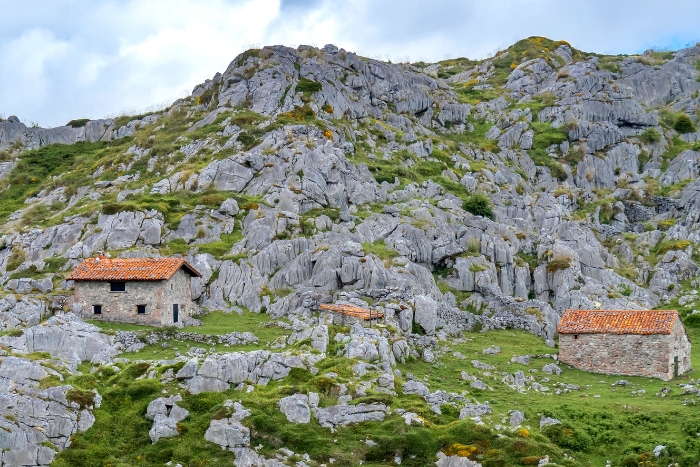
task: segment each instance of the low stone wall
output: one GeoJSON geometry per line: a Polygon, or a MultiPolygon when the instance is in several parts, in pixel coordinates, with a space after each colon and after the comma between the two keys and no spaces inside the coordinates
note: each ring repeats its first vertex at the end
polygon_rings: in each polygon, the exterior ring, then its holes
{"type": "Polygon", "coordinates": [[[673,378],[674,367],[669,365],[670,345],[671,335],[627,335],[605,334],[559,334],[559,360],[574,367],[587,371],[610,374],[646,376],[668,380],[673,378]]]}
{"type": "Polygon", "coordinates": [[[360,326],[368,328],[375,324],[384,322],[384,318],[378,319],[366,320],[347,315],[342,313],[330,311],[325,311],[321,310],[321,316],[324,322],[339,326],[346,326],[350,327],[355,324],[359,324],[360,326]]]}

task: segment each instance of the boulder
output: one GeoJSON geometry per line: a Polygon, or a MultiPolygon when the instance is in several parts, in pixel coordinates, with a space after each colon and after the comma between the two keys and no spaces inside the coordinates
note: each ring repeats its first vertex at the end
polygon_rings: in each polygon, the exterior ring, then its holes
{"type": "Polygon", "coordinates": [[[250,442],[250,429],[242,425],[241,421],[251,413],[237,402],[232,404],[231,401],[227,401],[223,408],[233,409],[233,413],[230,417],[211,421],[209,428],[205,431],[204,439],[220,445],[224,449],[231,449],[240,448],[249,446],[250,442]]]}
{"type": "Polygon", "coordinates": [[[297,394],[281,399],[278,403],[281,412],[286,416],[288,421],[292,423],[301,423],[306,424],[310,422],[311,417],[311,413],[309,405],[309,396],[302,394],[297,394]]]}
{"type": "Polygon", "coordinates": [[[522,411],[516,410],[512,412],[510,420],[510,425],[514,427],[521,425],[524,420],[524,414],[522,411]]]}
{"type": "Polygon", "coordinates": [[[361,423],[367,421],[383,421],[387,412],[387,406],[381,403],[365,404],[361,404],[355,405],[339,405],[316,409],[314,416],[322,427],[333,429],[338,426],[345,426],[350,424],[361,423]]]}
{"type": "Polygon", "coordinates": [[[473,417],[478,417],[492,413],[492,409],[487,401],[481,404],[468,404],[463,407],[460,411],[459,419],[462,420],[466,418],[473,417]]]}
{"type": "Polygon", "coordinates": [[[437,326],[437,302],[431,297],[423,295],[419,295],[414,298],[415,309],[414,320],[424,330],[426,334],[430,335],[434,334],[437,326]]]}

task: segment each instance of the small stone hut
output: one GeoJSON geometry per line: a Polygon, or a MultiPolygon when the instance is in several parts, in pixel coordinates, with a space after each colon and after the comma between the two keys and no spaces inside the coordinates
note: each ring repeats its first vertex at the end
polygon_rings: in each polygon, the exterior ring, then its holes
{"type": "Polygon", "coordinates": [[[690,352],[691,344],[677,310],[566,310],[558,326],[559,340],[559,361],[583,370],[599,373],[653,377],[667,380],[691,370],[690,352]]]}
{"type": "Polygon", "coordinates": [[[198,311],[196,303],[191,298],[190,282],[192,277],[201,277],[200,273],[186,261],[180,258],[124,258],[112,259],[104,257],[88,258],[80,263],[67,279],[75,282],[71,309],[86,318],[99,319],[109,321],[157,326],[182,325],[190,316],[198,311]]]}

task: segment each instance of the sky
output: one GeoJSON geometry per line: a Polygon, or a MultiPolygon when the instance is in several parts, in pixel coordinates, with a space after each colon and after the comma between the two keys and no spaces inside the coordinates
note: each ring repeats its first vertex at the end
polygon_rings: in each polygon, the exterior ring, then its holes
{"type": "Polygon", "coordinates": [[[454,57],[485,58],[519,40],[534,35],[567,41],[582,51],[630,55],[650,48],[675,50],[700,41],[700,1],[696,0],[286,0],[29,0],[21,2],[4,0],[0,20],[0,119],[14,114],[26,123],[47,127],[62,125],[72,119],[112,117],[163,108],[178,98],[186,96],[199,83],[224,70],[237,55],[248,48],[280,44],[295,47],[302,44],[321,46],[330,43],[365,56],[391,61],[436,61],[454,57]]]}

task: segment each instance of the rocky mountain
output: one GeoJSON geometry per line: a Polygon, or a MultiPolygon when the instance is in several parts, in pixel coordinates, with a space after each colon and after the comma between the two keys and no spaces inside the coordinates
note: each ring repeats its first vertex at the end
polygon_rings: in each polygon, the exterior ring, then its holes
{"type": "MultiPolygon", "coordinates": [[[[177,370],[187,394],[224,390],[258,380],[267,362],[277,362],[264,384],[297,370],[311,371],[330,344],[343,359],[364,361],[378,376],[373,388],[393,392],[395,365],[417,358],[431,363],[445,355],[437,342],[459,342],[465,332],[521,328],[554,348],[558,322],[565,308],[636,309],[677,306],[689,327],[700,324],[697,304],[700,204],[700,77],[700,45],[675,52],[648,51],[636,56],[606,56],[574,50],[569,44],[533,36],[484,61],[456,59],[435,63],[394,64],[368,59],[328,44],[325,48],[276,46],[247,50],[226,68],[160,113],[103,120],[75,120],[58,129],[29,128],[14,117],[0,122],[0,219],[3,223],[0,256],[0,329],[10,334],[0,339],[9,354],[44,351],[68,365],[61,377],[76,378],[81,360],[112,367],[115,356],[137,342],[120,346],[94,328],[87,334],[110,343],[95,355],[59,354],[55,343],[42,350],[22,340],[50,315],[63,312],[73,284],[64,278],[82,259],[99,254],[124,257],[182,255],[203,274],[192,283],[192,295],[206,311],[262,313],[294,328],[279,348],[295,344],[307,353],[277,354],[267,350],[235,357],[249,363],[231,363],[231,354],[209,353],[177,370]],[[318,321],[318,305],[340,300],[384,313],[384,331],[333,329],[318,321]],[[246,374],[222,376],[216,370],[231,365],[248,368],[246,374]]],[[[290,421],[315,417],[321,427],[342,430],[347,423],[382,420],[392,412],[385,403],[319,406],[310,394],[289,394],[278,402],[290,421]]],[[[245,426],[246,408],[229,406],[231,412],[207,429],[205,438],[233,451],[240,465],[277,465],[248,448],[257,435],[245,426]]],[[[431,393],[424,384],[407,378],[399,394],[421,394],[431,406],[451,404],[476,417],[492,411],[453,393],[431,393]]],[[[87,427],[91,404],[67,404],[60,394],[50,396],[75,420],[65,436],[87,427]]],[[[153,417],[155,433],[177,432],[176,401],[168,399],[153,417]]],[[[32,462],[19,464],[3,453],[3,465],[43,465],[52,460],[28,434],[32,462]]],[[[444,449],[437,465],[474,465],[451,459],[444,449]]],[[[91,326],[70,315],[66,326],[91,326]]],[[[50,442],[60,449],[70,446],[65,437],[50,442]]],[[[1,365],[16,365],[8,356],[1,365]]]]}

